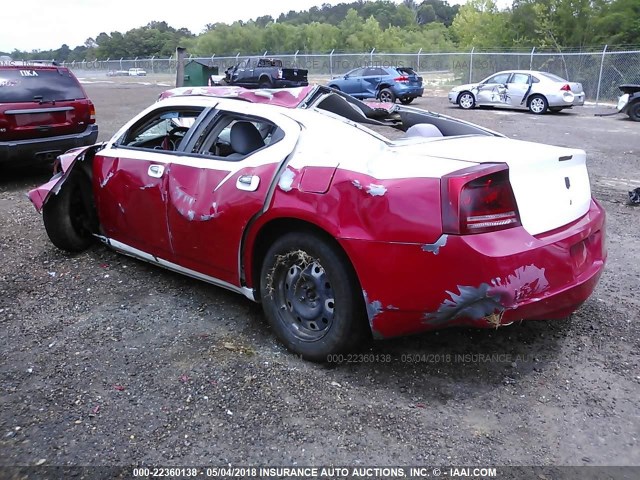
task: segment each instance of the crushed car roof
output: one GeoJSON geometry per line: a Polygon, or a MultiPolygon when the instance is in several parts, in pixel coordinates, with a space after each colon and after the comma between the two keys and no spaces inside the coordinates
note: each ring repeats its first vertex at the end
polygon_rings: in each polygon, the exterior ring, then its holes
{"type": "Polygon", "coordinates": [[[234,86],[203,86],[201,87],[181,87],[168,90],[164,92],[160,95],[159,99],[163,99],[175,96],[189,96],[193,95],[208,96],[226,98],[236,98],[254,103],[262,103],[280,106],[290,108],[297,108],[308,96],[316,87],[310,86],[282,89],[259,89],[257,90],[234,86]]]}

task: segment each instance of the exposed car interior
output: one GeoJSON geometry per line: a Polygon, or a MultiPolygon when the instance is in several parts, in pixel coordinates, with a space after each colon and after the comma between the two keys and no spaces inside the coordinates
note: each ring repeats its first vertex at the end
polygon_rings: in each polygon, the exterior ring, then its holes
{"type": "Polygon", "coordinates": [[[119,146],[158,150],[173,151],[177,150],[186,134],[194,123],[196,119],[204,109],[202,108],[189,108],[191,109],[169,110],[162,111],[160,114],[156,113],[143,119],[129,130],[118,143],[119,146]]]}
{"type": "Polygon", "coordinates": [[[366,103],[340,93],[327,89],[324,96],[318,97],[314,103],[316,108],[330,112],[363,125],[390,140],[395,140],[410,137],[422,137],[429,138],[468,135],[490,135],[492,134],[479,127],[447,118],[435,113],[404,108],[393,108],[389,110],[371,107],[366,103]]]}
{"type": "Polygon", "coordinates": [[[192,149],[192,153],[212,156],[231,161],[238,161],[259,150],[280,140],[285,133],[272,123],[263,119],[242,117],[231,114],[224,114],[202,133],[192,149]]]}

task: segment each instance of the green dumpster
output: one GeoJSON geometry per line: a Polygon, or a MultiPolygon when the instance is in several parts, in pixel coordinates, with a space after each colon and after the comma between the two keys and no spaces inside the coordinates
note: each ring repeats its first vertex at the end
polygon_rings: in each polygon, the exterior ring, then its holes
{"type": "Polygon", "coordinates": [[[211,75],[218,75],[219,70],[217,66],[213,66],[205,62],[198,60],[191,60],[186,63],[184,70],[184,86],[205,86],[210,84],[210,79],[211,75]]]}

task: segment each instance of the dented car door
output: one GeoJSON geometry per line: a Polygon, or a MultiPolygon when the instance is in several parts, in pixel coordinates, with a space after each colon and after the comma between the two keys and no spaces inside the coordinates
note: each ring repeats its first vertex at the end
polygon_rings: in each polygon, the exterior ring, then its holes
{"type": "Polygon", "coordinates": [[[96,205],[104,234],[112,240],[160,258],[171,259],[172,251],[166,216],[166,196],[168,167],[186,132],[203,108],[177,109],[173,108],[155,111],[138,121],[115,142],[97,154],[93,164],[96,205]]]}
{"type": "Polygon", "coordinates": [[[194,137],[188,148],[189,152],[173,158],[167,177],[167,220],[175,261],[182,267],[236,286],[240,285],[239,258],[243,233],[248,223],[265,208],[269,192],[282,164],[295,147],[300,129],[296,122],[281,115],[254,116],[252,110],[260,110],[257,105],[246,104],[233,100],[221,101],[220,110],[210,117],[194,137]]]}
{"type": "Polygon", "coordinates": [[[492,105],[509,104],[510,102],[508,91],[506,85],[510,77],[510,73],[500,73],[484,81],[478,85],[477,99],[476,102],[480,105],[492,105]]]}

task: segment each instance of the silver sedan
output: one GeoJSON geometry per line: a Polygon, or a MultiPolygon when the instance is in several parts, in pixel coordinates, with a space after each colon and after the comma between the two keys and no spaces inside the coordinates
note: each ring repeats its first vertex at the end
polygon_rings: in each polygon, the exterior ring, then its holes
{"type": "Polygon", "coordinates": [[[476,106],[488,106],[521,109],[526,109],[535,114],[544,114],[547,110],[554,112],[575,106],[583,106],[585,99],[582,83],[570,82],[553,74],[546,72],[523,70],[510,70],[496,73],[478,83],[462,85],[453,88],[449,93],[448,97],[450,102],[464,109],[470,109],[476,106]]]}

